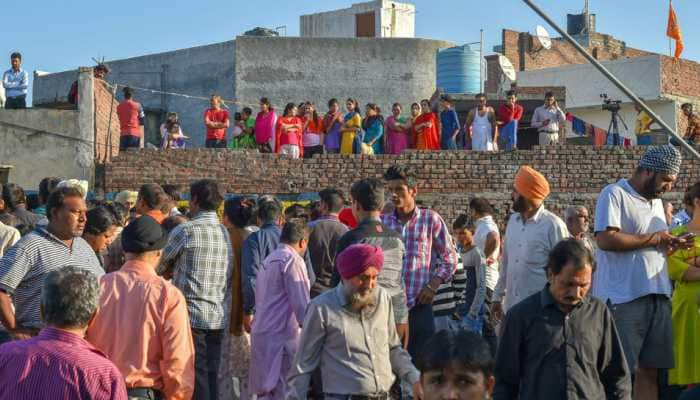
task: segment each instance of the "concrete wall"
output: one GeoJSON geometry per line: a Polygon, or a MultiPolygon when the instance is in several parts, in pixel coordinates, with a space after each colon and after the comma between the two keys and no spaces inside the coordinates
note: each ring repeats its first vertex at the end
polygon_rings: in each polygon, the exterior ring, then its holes
{"type": "Polygon", "coordinates": [[[349,8],[300,16],[300,37],[349,38],[356,38],[356,19],[354,15],[375,11],[375,27],[376,37],[411,38],[415,36],[415,8],[413,4],[400,3],[388,0],[378,0],[369,2],[354,4],[349,8]]]}
{"type": "Polygon", "coordinates": [[[91,180],[93,175],[92,138],[81,133],[79,126],[79,116],[78,111],[38,109],[14,110],[0,109],[0,159],[2,164],[9,164],[14,166],[10,173],[9,181],[16,183],[27,189],[37,189],[41,178],[52,175],[91,180]]]}
{"type": "MultiPolygon", "coordinates": [[[[606,93],[612,99],[628,100],[624,94],[610,83],[592,64],[579,64],[559,67],[518,72],[517,86],[561,86],[566,87],[568,107],[573,108],[599,106],[602,102],[599,94],[606,93]]],[[[646,56],[636,58],[605,62],[602,63],[635,93],[643,99],[654,100],[661,98],[661,69],[659,56],[646,56]]]]}
{"type": "Polygon", "coordinates": [[[283,108],[286,102],[314,101],[320,110],[326,111],[326,102],[333,97],[342,101],[348,97],[354,97],[363,105],[369,102],[377,103],[387,115],[392,103],[398,101],[408,108],[409,103],[432,96],[436,86],[436,54],[438,49],[453,46],[450,42],[418,39],[380,39],[368,38],[352,39],[269,37],[237,37],[236,42],[236,98],[244,103],[257,104],[260,97],[268,97],[277,108],[283,108]]]}
{"type": "MultiPolygon", "coordinates": [[[[235,47],[234,40],[220,43],[108,62],[111,71],[107,78],[108,83],[123,85],[205,98],[204,99],[156,93],[135,89],[133,98],[142,104],[147,111],[164,112],[172,111],[180,114],[182,129],[190,137],[192,145],[203,145],[205,134],[202,114],[209,105],[208,97],[215,92],[225,99],[234,99],[234,65],[235,47]]],[[[71,84],[77,78],[75,70],[39,76],[35,76],[33,91],[34,104],[51,103],[65,100],[71,84]]],[[[121,91],[117,97],[121,99],[121,91]]]]}

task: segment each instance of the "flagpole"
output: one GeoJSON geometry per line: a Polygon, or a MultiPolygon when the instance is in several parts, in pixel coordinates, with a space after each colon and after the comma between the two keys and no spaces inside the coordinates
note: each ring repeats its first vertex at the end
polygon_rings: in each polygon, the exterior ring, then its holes
{"type": "Polygon", "coordinates": [[[552,19],[531,0],[523,0],[531,9],[548,23],[553,28],[612,83],[636,104],[640,107],[659,125],[665,130],[668,135],[674,138],[692,155],[700,161],[700,154],[680,136],[665,122],[641,99],[595,58],[552,19]]]}

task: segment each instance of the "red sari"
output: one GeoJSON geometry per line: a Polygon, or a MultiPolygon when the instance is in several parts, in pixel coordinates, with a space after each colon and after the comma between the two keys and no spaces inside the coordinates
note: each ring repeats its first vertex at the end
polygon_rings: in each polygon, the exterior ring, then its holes
{"type": "Polygon", "coordinates": [[[414,121],[414,126],[429,122],[433,123],[431,127],[424,127],[420,132],[416,131],[416,137],[415,141],[416,149],[423,150],[440,150],[440,143],[438,135],[438,120],[435,113],[420,114],[414,121]],[[419,144],[422,141],[417,137],[421,134],[425,148],[419,148],[419,144]]]}

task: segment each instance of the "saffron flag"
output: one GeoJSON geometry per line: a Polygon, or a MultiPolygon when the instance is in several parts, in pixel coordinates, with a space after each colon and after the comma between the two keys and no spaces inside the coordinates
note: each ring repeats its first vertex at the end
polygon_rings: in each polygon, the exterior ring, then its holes
{"type": "Polygon", "coordinates": [[[669,0],[669,12],[667,28],[667,36],[672,39],[674,39],[676,43],[674,56],[677,60],[680,59],[682,53],[684,48],[683,43],[681,30],[677,20],[676,14],[672,5],[672,0],[669,0]]]}

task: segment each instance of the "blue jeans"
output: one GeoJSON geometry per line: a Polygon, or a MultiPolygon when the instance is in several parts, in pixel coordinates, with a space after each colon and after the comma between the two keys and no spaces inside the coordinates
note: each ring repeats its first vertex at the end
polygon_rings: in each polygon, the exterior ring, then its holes
{"type": "Polygon", "coordinates": [[[646,135],[637,136],[637,145],[642,146],[647,146],[652,145],[653,141],[652,139],[653,139],[651,135],[648,134],[646,135]]]}
{"type": "Polygon", "coordinates": [[[120,137],[120,150],[123,150],[131,148],[140,148],[140,144],[141,138],[138,136],[129,135],[125,135],[120,137]]]}
{"type": "MultiPolygon", "coordinates": [[[[438,332],[442,330],[459,330],[460,326],[460,322],[454,319],[453,319],[452,315],[446,315],[444,316],[437,316],[434,318],[435,324],[435,332],[438,332]]],[[[410,334],[409,337],[410,340],[410,334]]]]}
{"type": "Polygon", "coordinates": [[[192,328],[192,334],[195,350],[195,384],[193,400],[216,400],[218,395],[218,387],[217,382],[221,356],[222,330],[208,330],[192,328]]]}
{"type": "Polygon", "coordinates": [[[452,137],[443,137],[441,141],[441,146],[443,150],[454,150],[458,149],[456,142],[452,137]]]}

